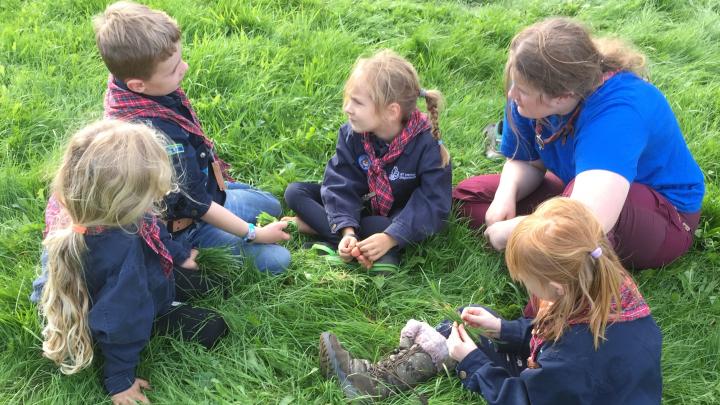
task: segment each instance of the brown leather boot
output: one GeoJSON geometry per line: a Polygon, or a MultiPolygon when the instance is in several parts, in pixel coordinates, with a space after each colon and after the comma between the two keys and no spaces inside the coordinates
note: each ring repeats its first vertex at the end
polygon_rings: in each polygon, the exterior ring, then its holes
{"type": "MultiPolygon", "coordinates": [[[[377,363],[372,364],[367,360],[353,358],[349,352],[342,347],[335,335],[325,331],[320,337],[320,362],[321,370],[326,377],[336,376],[347,398],[351,400],[361,399],[370,400],[379,400],[409,389],[437,375],[439,371],[429,355],[418,345],[413,345],[409,347],[401,347],[377,363]]],[[[410,342],[401,342],[404,346],[410,342]]]]}

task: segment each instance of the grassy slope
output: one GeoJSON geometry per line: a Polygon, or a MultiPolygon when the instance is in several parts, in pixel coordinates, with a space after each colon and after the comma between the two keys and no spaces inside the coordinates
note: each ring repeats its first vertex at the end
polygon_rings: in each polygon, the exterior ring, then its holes
{"type": "MultiPolygon", "coordinates": [[[[550,14],[580,17],[600,33],[613,33],[629,39],[650,56],[652,81],[666,93],[709,183],[701,236],[690,254],[668,268],[643,272],[638,278],[665,336],[663,363],[666,403],[715,403],[720,401],[720,343],[717,246],[720,241],[720,194],[719,187],[720,133],[720,6],[714,1],[677,2],[673,1],[544,2],[536,1],[446,3],[442,2],[281,0],[157,1],[151,5],[169,11],[183,27],[185,56],[191,67],[183,84],[208,132],[217,140],[222,155],[233,164],[237,177],[280,195],[289,181],[321,179],[323,165],[333,152],[336,130],[343,119],[340,109],[343,82],[356,56],[390,46],[414,62],[426,88],[439,88],[448,98],[441,123],[455,163],[455,182],[473,174],[495,170],[499,166],[484,159],[479,130],[499,115],[503,102],[501,74],[510,38],[523,26],[550,14]]],[[[157,403],[334,403],[343,398],[334,381],[326,382],[317,373],[316,340],[320,331],[331,329],[356,353],[376,359],[395,344],[400,327],[411,317],[437,322],[447,304],[488,303],[508,316],[517,315],[525,293],[506,278],[501,256],[482,249],[482,242],[455,221],[447,232],[407,252],[402,274],[384,279],[325,268],[298,250],[288,276],[272,279],[232,267],[223,255],[206,253],[205,265],[233,275],[233,298],[210,297],[202,302],[225,313],[234,332],[211,354],[171,338],[156,338],[144,353],[138,374],[149,378],[155,387],[150,398],[157,403]]],[[[107,74],[94,47],[90,18],[104,8],[106,1],[82,0],[31,1],[4,0],[0,5],[0,403],[98,403],[106,399],[99,382],[99,366],[67,378],[40,357],[39,327],[35,310],[26,299],[36,270],[47,182],[62,143],[72,131],[101,115],[102,94],[107,74]]],[[[436,404],[481,400],[461,390],[455,378],[440,378],[419,388],[436,404]]],[[[413,397],[397,397],[395,403],[415,403],[413,397]]]]}

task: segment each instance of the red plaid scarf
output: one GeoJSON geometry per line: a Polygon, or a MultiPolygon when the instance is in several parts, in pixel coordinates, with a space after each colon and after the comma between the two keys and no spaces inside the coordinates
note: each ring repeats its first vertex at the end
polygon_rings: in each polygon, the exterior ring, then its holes
{"type": "Polygon", "coordinates": [[[370,192],[372,209],[377,214],[383,216],[387,216],[392,206],[394,199],[389,179],[387,174],[384,169],[385,165],[392,164],[401,155],[407,144],[415,138],[420,133],[430,128],[430,125],[426,115],[416,109],[412,114],[407,124],[403,129],[400,135],[396,136],[390,144],[387,152],[380,158],[376,157],[369,133],[361,133],[364,150],[368,154],[370,162],[370,166],[368,170],[368,184],[370,192]]]}
{"type": "MultiPolygon", "coordinates": [[[[169,277],[173,269],[173,260],[169,252],[163,243],[160,238],[160,230],[156,216],[152,215],[143,220],[138,231],[138,233],[149,247],[159,256],[161,267],[165,275],[169,277]]],[[[70,227],[73,221],[53,194],[48,201],[45,213],[46,228],[43,233],[44,237],[54,230],[70,227]]],[[[82,233],[86,235],[97,235],[105,231],[108,227],[99,226],[83,228],[82,233]]]]}
{"type": "MultiPolygon", "coordinates": [[[[638,289],[632,278],[628,276],[625,280],[621,287],[621,311],[619,315],[615,314],[616,308],[616,303],[612,302],[610,313],[610,322],[626,322],[646,317],[650,315],[650,309],[638,289]]],[[[539,349],[544,342],[544,339],[538,331],[539,325],[533,329],[530,344],[531,353],[528,359],[528,368],[538,368],[537,358],[539,349]]],[[[587,323],[587,319],[584,315],[576,319],[572,319],[568,321],[568,325],[587,323]]],[[[541,302],[539,313],[547,310],[550,304],[546,302],[541,302]]]]}
{"type": "Polygon", "coordinates": [[[224,178],[229,181],[233,180],[227,171],[231,166],[218,157],[215,151],[213,142],[206,136],[200,126],[199,121],[185,94],[179,87],[175,92],[180,98],[182,105],[191,113],[192,121],[170,109],[148,98],[118,86],[111,75],[108,81],[108,86],[105,96],[104,105],[105,117],[128,121],[143,119],[157,118],[170,120],[186,131],[200,137],[205,145],[212,151],[213,159],[219,163],[224,178]]]}

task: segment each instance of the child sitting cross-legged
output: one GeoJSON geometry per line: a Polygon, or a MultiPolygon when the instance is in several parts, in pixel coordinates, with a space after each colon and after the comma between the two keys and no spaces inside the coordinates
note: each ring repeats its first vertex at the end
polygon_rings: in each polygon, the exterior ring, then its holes
{"type": "Polygon", "coordinates": [[[336,152],[327,164],[322,184],[292,182],[285,191],[285,201],[298,216],[286,219],[296,221],[301,232],[318,236],[327,246],[328,258],[338,258],[348,263],[355,258],[370,270],[388,273],[397,270],[401,250],[409,244],[419,242],[444,228],[451,208],[451,166],[448,152],[443,144],[438,124],[438,111],[442,95],[437,91],[422,89],[415,69],[410,62],[389,50],[383,50],[370,57],[358,60],[345,86],[344,109],[349,121],[339,129],[336,152]],[[418,98],[425,98],[429,117],[417,109],[418,98]]]}
{"type": "Polygon", "coordinates": [[[507,245],[506,260],[511,277],[524,284],[529,292],[541,300],[537,316],[533,319],[503,320],[484,307],[474,306],[463,308],[461,315],[462,323],[445,321],[436,328],[411,319],[401,332],[399,350],[377,363],[355,358],[344,348],[333,334],[326,332],[320,336],[320,367],[327,377],[336,376],[347,398],[381,399],[411,388],[447,369],[455,369],[465,388],[482,395],[489,404],[660,404],[662,391],[661,356],[661,333],[636,285],[620,263],[595,216],[583,203],[567,198],[555,198],[544,203],[533,213],[521,221],[512,233],[507,245]],[[475,341],[466,329],[478,328],[482,335],[475,341]]]}
{"type": "Polygon", "coordinates": [[[73,374],[90,365],[94,356],[94,341],[99,348],[104,360],[104,385],[114,404],[148,403],[141,389],[150,387],[148,382],[135,375],[141,352],[147,345],[154,329],[156,333],[179,332],[184,339],[197,342],[207,348],[212,348],[228,329],[222,317],[214,311],[182,303],[193,295],[206,295],[208,285],[196,276],[197,272],[179,267],[197,268],[189,246],[172,241],[159,218],[159,204],[167,193],[175,189],[173,167],[167,154],[164,136],[144,125],[108,120],[93,124],[77,132],[71,139],[52,185],[53,198],[47,212],[48,233],[44,241],[45,281],[34,283],[34,298],[38,299],[43,322],[43,354],[57,364],[64,374],[73,374]],[[172,254],[168,247],[175,244],[172,254]]]}

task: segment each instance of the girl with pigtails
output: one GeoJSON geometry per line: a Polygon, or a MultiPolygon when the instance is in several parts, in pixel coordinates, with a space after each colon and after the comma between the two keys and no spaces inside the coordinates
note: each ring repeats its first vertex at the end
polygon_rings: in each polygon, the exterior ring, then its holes
{"type": "Polygon", "coordinates": [[[73,374],[90,365],[94,358],[93,342],[97,343],[104,359],[104,385],[114,404],[150,403],[141,390],[150,387],[147,381],[136,376],[140,353],[148,343],[153,330],[159,333],[179,332],[184,339],[195,341],[210,349],[227,331],[227,325],[216,312],[182,303],[193,293],[200,295],[207,293],[208,284],[199,279],[196,272],[179,267],[197,268],[190,246],[173,245],[164,225],[158,221],[158,205],[166,194],[175,189],[174,176],[163,136],[144,125],[108,120],[90,125],[76,133],[71,139],[52,185],[52,197],[46,212],[47,228],[44,259],[45,275],[34,283],[33,299],[38,299],[43,323],[43,354],[58,365],[64,374],[73,374]],[[175,263],[174,257],[182,258],[182,262],[175,263]]]}
{"type": "Polygon", "coordinates": [[[401,330],[399,349],[376,363],[353,357],[332,333],[324,332],[320,338],[320,367],[326,378],[336,378],[348,398],[382,399],[412,388],[440,373],[455,372],[464,388],[482,395],[488,404],[548,404],[660,404],[662,392],[661,356],[662,336],[638,288],[620,262],[594,213],[582,203],[566,197],[557,197],[541,204],[533,214],[523,217],[510,235],[506,249],[506,262],[511,277],[525,286],[529,293],[539,300],[539,311],[534,318],[502,319],[486,307],[470,306],[461,309],[460,322],[445,321],[435,328],[423,322],[412,320],[401,330]]]}
{"type": "Polygon", "coordinates": [[[349,121],[339,129],[336,152],[326,167],[322,184],[291,183],[285,191],[285,201],[298,216],[284,219],[296,221],[300,232],[318,236],[321,242],[312,246],[324,251],[328,260],[341,263],[356,259],[369,270],[388,273],[396,270],[400,260],[400,250],[410,243],[417,243],[444,228],[451,208],[451,168],[449,154],[442,141],[438,123],[438,115],[442,97],[438,91],[422,89],[415,69],[408,61],[391,51],[383,50],[370,57],[358,60],[345,86],[343,107],[349,121]],[[417,109],[417,98],[425,98],[429,118],[417,109]]]}

